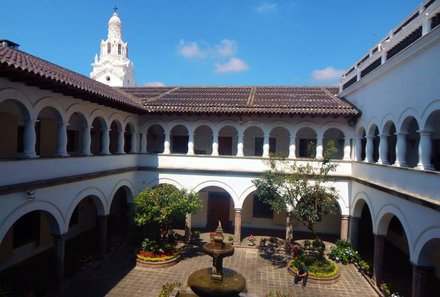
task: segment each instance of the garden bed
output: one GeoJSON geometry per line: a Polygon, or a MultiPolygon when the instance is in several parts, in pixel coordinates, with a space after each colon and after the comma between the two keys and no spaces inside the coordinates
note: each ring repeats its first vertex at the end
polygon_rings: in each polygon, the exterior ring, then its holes
{"type": "Polygon", "coordinates": [[[164,268],[172,266],[176,264],[180,261],[180,255],[178,255],[175,257],[170,259],[164,260],[159,259],[156,261],[147,261],[136,258],[136,266],[147,268],[164,268]]]}
{"type": "MultiPolygon", "coordinates": [[[[318,284],[327,285],[335,283],[339,281],[340,275],[340,267],[334,262],[330,260],[328,260],[329,262],[333,264],[335,268],[334,271],[326,274],[322,274],[318,276],[313,274],[312,272],[309,272],[308,282],[318,284]]],[[[293,259],[289,264],[287,268],[289,273],[294,276],[296,276],[298,272],[297,268],[293,265],[291,264],[295,261],[293,259]]]]}

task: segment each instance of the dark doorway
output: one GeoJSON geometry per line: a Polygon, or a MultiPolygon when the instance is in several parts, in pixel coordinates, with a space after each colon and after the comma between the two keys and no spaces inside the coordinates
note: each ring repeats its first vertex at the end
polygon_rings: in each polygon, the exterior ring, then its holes
{"type": "Polygon", "coordinates": [[[230,206],[230,195],[225,192],[209,192],[208,197],[208,207],[207,228],[208,230],[215,229],[218,225],[218,221],[220,221],[223,228],[230,228],[231,224],[229,216],[230,206]]]}

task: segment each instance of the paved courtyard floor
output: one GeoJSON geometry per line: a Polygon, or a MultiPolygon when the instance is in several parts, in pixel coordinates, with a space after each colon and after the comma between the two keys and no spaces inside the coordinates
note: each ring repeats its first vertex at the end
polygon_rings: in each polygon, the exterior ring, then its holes
{"type": "MultiPolygon", "coordinates": [[[[136,267],[132,251],[128,249],[121,249],[114,253],[105,261],[99,265],[81,273],[66,282],[61,289],[59,295],[65,297],[130,296],[138,296],[157,297],[164,283],[178,281],[185,285],[188,277],[193,271],[213,265],[211,258],[205,254],[196,246],[187,248],[183,254],[183,258],[177,265],[167,268],[155,269],[136,267]]],[[[264,297],[270,291],[278,291],[289,296],[368,296],[378,296],[365,279],[357,271],[353,265],[341,265],[341,278],[336,284],[328,285],[309,284],[303,289],[300,285],[292,286],[292,277],[287,271],[287,259],[281,254],[274,253],[260,254],[257,249],[247,248],[236,248],[233,256],[225,259],[224,267],[233,269],[241,273],[247,280],[247,296],[259,296],[264,297]]]]}

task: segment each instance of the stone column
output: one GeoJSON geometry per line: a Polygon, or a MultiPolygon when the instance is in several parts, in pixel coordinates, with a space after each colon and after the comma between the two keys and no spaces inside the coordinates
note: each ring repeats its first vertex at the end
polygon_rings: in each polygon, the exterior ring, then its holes
{"type": "Polygon", "coordinates": [[[68,156],[67,149],[67,125],[64,123],[60,123],[57,127],[57,156],[68,156]]]}
{"type": "Polygon", "coordinates": [[[188,213],[187,215],[186,213],[185,224],[185,238],[189,241],[191,238],[192,220],[192,214],[188,213]]]}
{"type": "Polygon", "coordinates": [[[423,297],[428,295],[427,288],[428,282],[428,278],[430,273],[431,267],[421,266],[413,264],[412,283],[412,292],[411,296],[414,297],[423,297]]]}
{"type": "Polygon", "coordinates": [[[342,215],[341,220],[340,238],[342,240],[348,240],[349,222],[349,216],[347,215],[342,215]]]}
{"type": "Polygon", "coordinates": [[[82,138],[81,155],[85,155],[86,156],[91,155],[91,126],[87,125],[86,125],[82,127],[82,138]]]}
{"type": "Polygon", "coordinates": [[[24,145],[23,156],[27,158],[33,158],[37,157],[35,149],[36,144],[36,140],[35,121],[27,121],[26,123],[25,121],[24,133],[23,137],[24,137],[23,141],[24,145]]]}
{"type": "Polygon", "coordinates": [[[133,203],[127,203],[128,207],[128,214],[127,212],[128,218],[128,227],[127,242],[129,243],[133,242],[133,233],[135,226],[135,204],[133,203]]]}
{"type": "Polygon", "coordinates": [[[117,154],[121,154],[125,153],[124,150],[125,139],[124,136],[124,130],[119,130],[117,136],[118,140],[117,141],[117,147],[116,152],[117,154]]]}
{"type": "Polygon", "coordinates": [[[263,144],[263,153],[262,157],[268,158],[269,156],[270,147],[269,140],[269,135],[265,133],[264,135],[263,144]]]}
{"type": "Polygon", "coordinates": [[[419,161],[417,165],[418,170],[419,169],[428,170],[434,170],[434,168],[431,163],[432,145],[431,136],[432,130],[419,130],[420,138],[418,150],[419,156],[419,161]]]}
{"type": "Polygon", "coordinates": [[[315,158],[318,159],[322,159],[323,157],[323,139],[322,135],[318,135],[317,138],[316,150],[316,154],[315,158]]]}
{"type": "Polygon", "coordinates": [[[379,284],[382,279],[383,257],[384,255],[385,237],[384,235],[375,235],[374,238],[374,259],[373,276],[377,285],[379,285],[379,284]]]}
{"type": "Polygon", "coordinates": [[[109,134],[110,130],[108,128],[104,128],[103,130],[102,128],[102,147],[101,154],[107,155],[110,154],[109,145],[110,147],[110,138],[109,134]]]}
{"type": "Polygon", "coordinates": [[[237,157],[242,157],[244,156],[243,149],[243,141],[244,137],[243,134],[239,133],[238,135],[237,150],[237,157]]]}
{"type": "Polygon", "coordinates": [[[219,136],[218,133],[213,133],[212,151],[212,156],[218,156],[219,154],[218,150],[219,144],[218,145],[219,140],[219,136]]]}
{"type": "Polygon", "coordinates": [[[241,224],[242,208],[235,208],[235,212],[234,231],[234,244],[236,245],[240,245],[241,243],[241,224]]]}
{"type": "Polygon", "coordinates": [[[165,135],[164,144],[164,149],[163,153],[166,154],[170,154],[170,134],[169,132],[165,132],[164,135],[165,135]]]}
{"type": "Polygon", "coordinates": [[[374,148],[374,136],[367,136],[366,153],[366,158],[368,163],[375,163],[373,156],[374,148]]]}
{"type": "Polygon", "coordinates": [[[290,136],[289,147],[289,153],[288,158],[295,159],[296,157],[296,136],[290,136]]]}
{"type": "Polygon", "coordinates": [[[346,137],[345,136],[344,141],[343,156],[343,160],[351,160],[350,151],[351,151],[350,140],[352,138],[346,137]]]}
{"type": "Polygon", "coordinates": [[[98,229],[99,235],[98,233],[99,246],[100,256],[102,257],[106,254],[107,250],[107,243],[108,223],[108,215],[103,215],[105,216],[98,216],[98,229]]]}
{"type": "Polygon", "coordinates": [[[356,161],[362,161],[362,137],[356,137],[355,140],[355,157],[356,161]]]}
{"type": "Polygon", "coordinates": [[[406,162],[406,148],[407,150],[406,137],[407,133],[405,132],[399,132],[395,134],[397,135],[396,153],[396,160],[395,165],[401,167],[407,167],[408,165],[406,162]]]}
{"type": "Polygon", "coordinates": [[[140,136],[140,153],[147,153],[147,134],[145,133],[141,133],[140,136]]]}
{"type": "Polygon", "coordinates": [[[359,222],[360,218],[358,217],[349,216],[349,241],[351,242],[352,246],[354,249],[358,249],[358,238],[359,226],[359,222]]]}
{"type": "Polygon", "coordinates": [[[194,133],[191,131],[190,130],[188,137],[188,148],[187,155],[194,155],[194,133]]]}
{"type": "Polygon", "coordinates": [[[139,151],[137,147],[137,135],[134,131],[131,135],[130,144],[131,147],[129,153],[138,153],[139,151]]]}
{"type": "Polygon", "coordinates": [[[388,145],[388,141],[389,135],[387,134],[382,134],[380,135],[379,150],[379,156],[378,163],[384,164],[385,165],[389,164],[388,155],[388,149],[389,151],[388,145]]]}
{"type": "Polygon", "coordinates": [[[54,262],[55,278],[56,285],[59,286],[62,284],[64,277],[64,269],[65,247],[65,238],[64,234],[60,234],[62,235],[52,235],[53,239],[54,262]]]}

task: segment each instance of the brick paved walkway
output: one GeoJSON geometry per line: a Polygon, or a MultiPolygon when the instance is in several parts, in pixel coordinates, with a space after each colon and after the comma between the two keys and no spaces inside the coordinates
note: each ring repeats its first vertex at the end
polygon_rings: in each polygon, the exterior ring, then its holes
{"type": "MultiPolygon", "coordinates": [[[[78,275],[67,282],[60,291],[60,296],[67,297],[130,296],[147,296],[156,297],[164,283],[178,281],[185,285],[188,277],[195,270],[208,267],[212,264],[211,258],[195,247],[185,253],[181,262],[171,268],[154,269],[135,267],[133,254],[127,250],[121,250],[112,255],[109,259],[100,265],[78,275]]],[[[357,271],[353,265],[341,266],[341,278],[338,283],[331,285],[324,285],[308,284],[304,290],[299,286],[292,287],[292,277],[287,271],[286,266],[287,262],[281,254],[260,255],[257,249],[243,248],[236,248],[233,256],[225,259],[224,266],[235,270],[243,274],[246,279],[248,296],[259,296],[263,297],[270,291],[279,291],[290,296],[339,296],[378,296],[363,277],[357,271]]]]}

